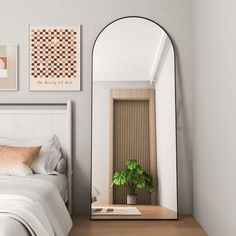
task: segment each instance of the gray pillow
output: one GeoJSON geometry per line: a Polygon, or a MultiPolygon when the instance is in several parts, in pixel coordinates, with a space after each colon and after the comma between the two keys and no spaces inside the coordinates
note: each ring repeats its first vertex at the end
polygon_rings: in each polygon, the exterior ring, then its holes
{"type": "Polygon", "coordinates": [[[66,160],[63,158],[61,158],[57,164],[55,170],[57,172],[60,174],[61,174],[65,175],[66,173],[66,166],[67,168],[66,160]]]}

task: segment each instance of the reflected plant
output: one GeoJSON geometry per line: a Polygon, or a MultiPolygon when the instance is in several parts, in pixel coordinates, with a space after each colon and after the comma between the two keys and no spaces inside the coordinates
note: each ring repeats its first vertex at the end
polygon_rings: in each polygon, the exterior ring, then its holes
{"type": "Polygon", "coordinates": [[[141,167],[138,163],[137,160],[128,160],[126,164],[126,168],[125,169],[121,169],[119,170],[114,174],[112,182],[112,186],[115,185],[123,185],[127,186],[128,190],[128,194],[135,195],[136,193],[136,189],[145,189],[150,193],[154,191],[153,185],[152,176],[146,173],[141,167]]]}

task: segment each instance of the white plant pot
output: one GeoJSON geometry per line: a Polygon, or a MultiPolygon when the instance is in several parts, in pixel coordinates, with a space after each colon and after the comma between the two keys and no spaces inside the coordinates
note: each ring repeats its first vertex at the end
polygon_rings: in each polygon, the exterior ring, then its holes
{"type": "Polygon", "coordinates": [[[127,205],[136,205],[137,203],[137,194],[128,194],[127,197],[127,205]]]}

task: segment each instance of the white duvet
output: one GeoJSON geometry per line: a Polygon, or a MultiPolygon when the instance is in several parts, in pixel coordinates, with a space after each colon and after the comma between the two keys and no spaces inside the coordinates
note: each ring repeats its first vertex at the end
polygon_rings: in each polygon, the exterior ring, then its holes
{"type": "Polygon", "coordinates": [[[10,217],[24,225],[32,236],[67,236],[72,226],[72,222],[68,211],[55,185],[39,179],[26,178],[10,176],[0,176],[0,221],[10,217]]]}

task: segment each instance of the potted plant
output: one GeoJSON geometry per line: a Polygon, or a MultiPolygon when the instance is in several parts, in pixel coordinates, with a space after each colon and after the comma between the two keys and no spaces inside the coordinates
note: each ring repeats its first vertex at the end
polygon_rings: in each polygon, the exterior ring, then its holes
{"type": "Polygon", "coordinates": [[[153,192],[153,185],[152,176],[146,173],[141,167],[138,163],[137,160],[128,160],[126,165],[127,165],[125,169],[121,169],[115,172],[114,176],[113,177],[112,186],[115,185],[123,185],[127,186],[128,190],[127,200],[127,204],[132,205],[136,204],[137,202],[137,196],[136,189],[146,189],[149,193],[153,192]]]}

